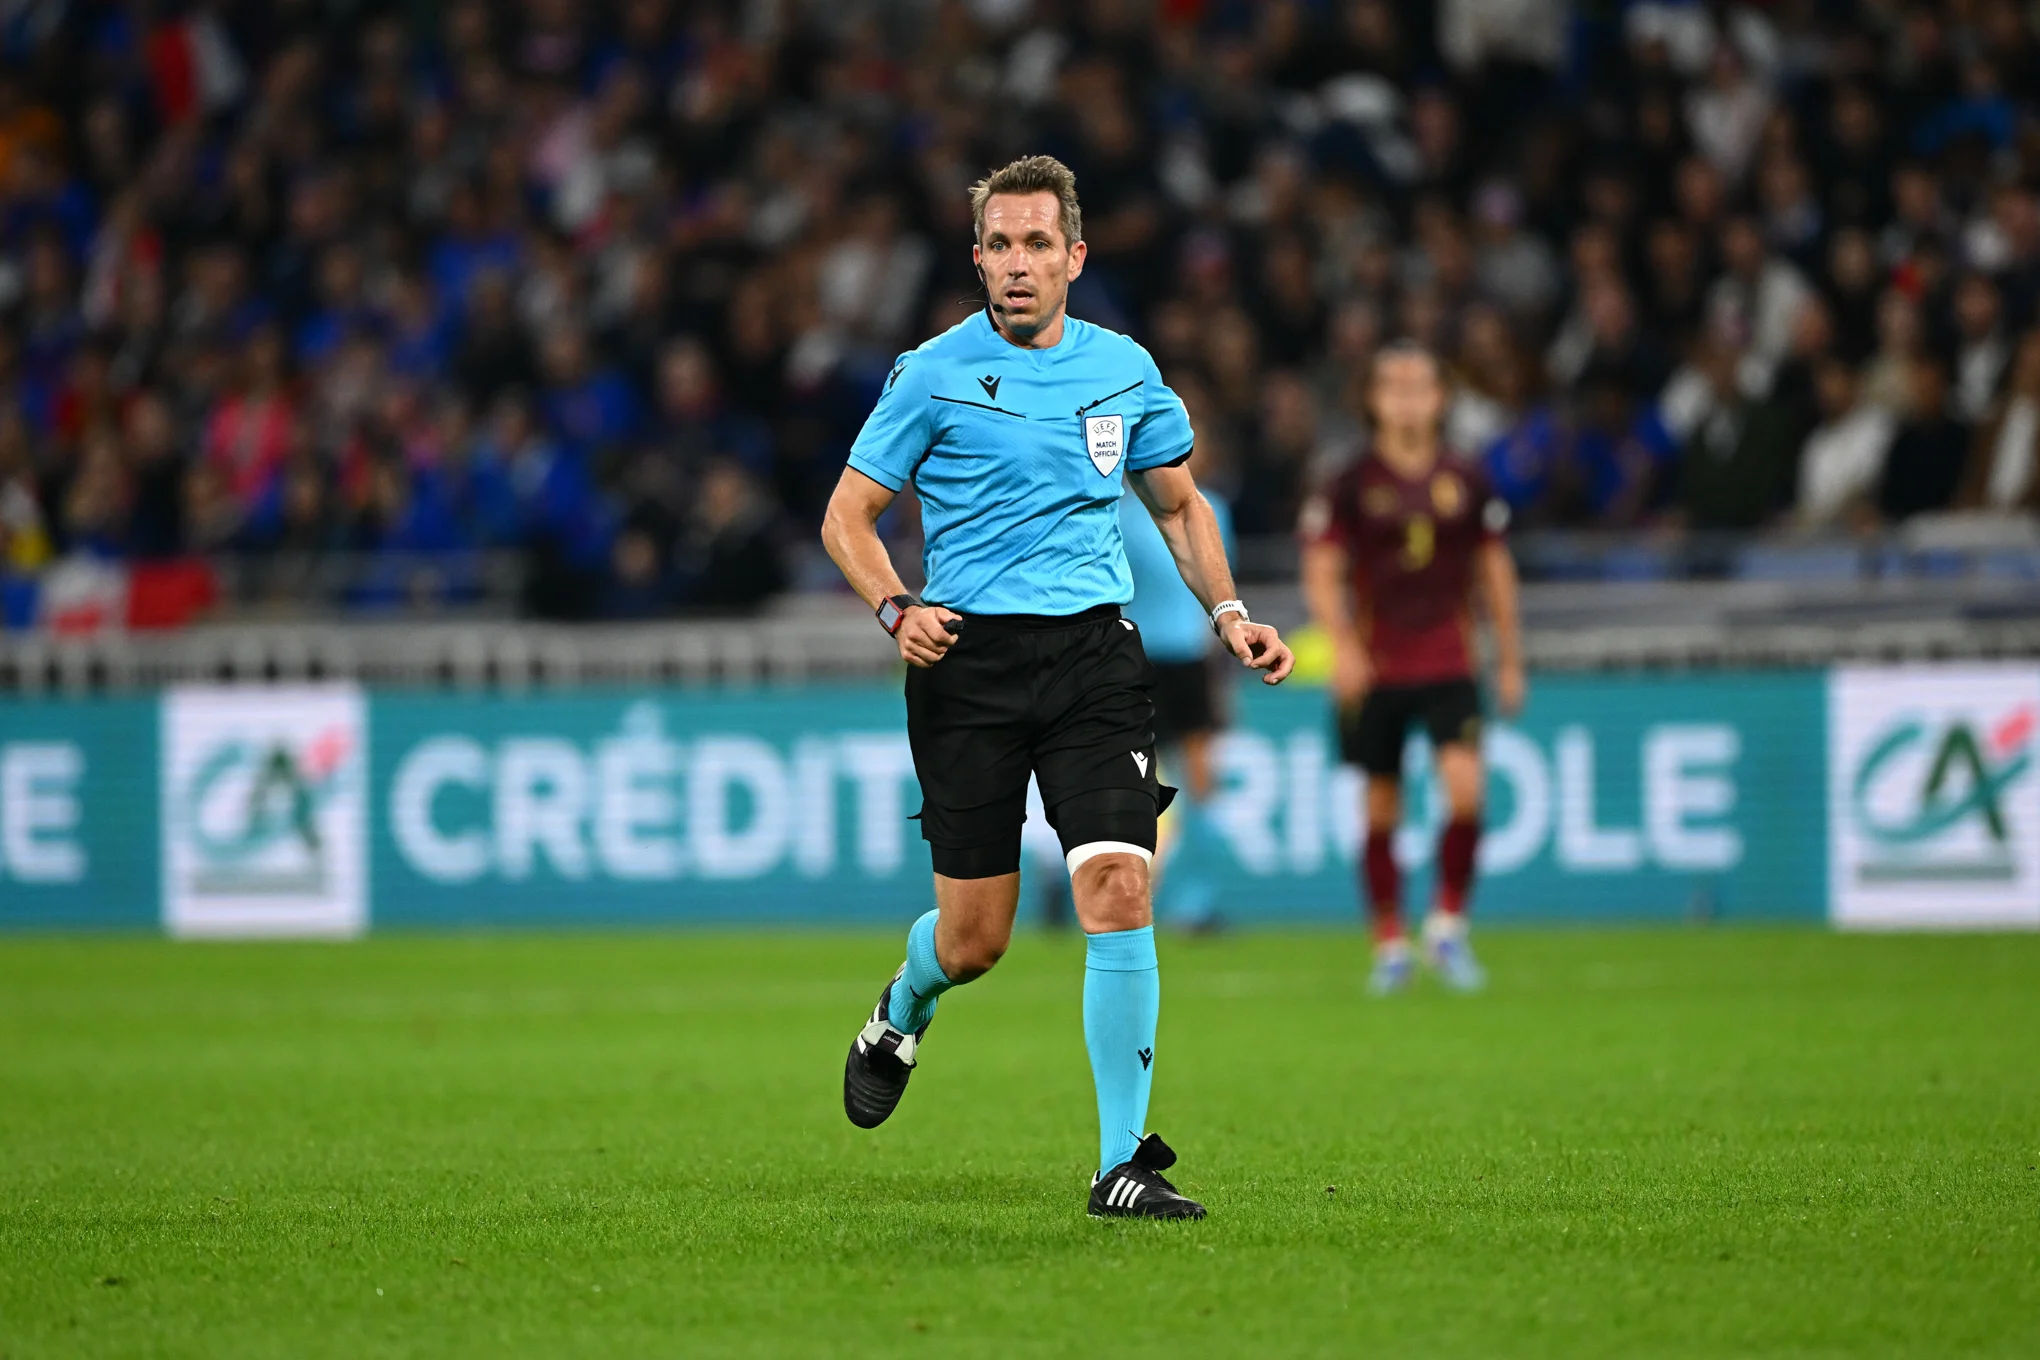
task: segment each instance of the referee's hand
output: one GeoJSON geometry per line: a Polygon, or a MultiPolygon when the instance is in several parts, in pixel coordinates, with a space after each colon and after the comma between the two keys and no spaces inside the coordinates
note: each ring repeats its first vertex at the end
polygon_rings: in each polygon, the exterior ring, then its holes
{"type": "Polygon", "coordinates": [[[956,634],[950,630],[949,623],[961,621],[961,615],[939,606],[909,606],[895,635],[901,658],[913,667],[928,668],[940,661],[956,640],[956,634]]]}
{"type": "Polygon", "coordinates": [[[1228,648],[1249,668],[1264,671],[1263,682],[1271,685],[1278,684],[1287,677],[1293,668],[1294,658],[1290,648],[1280,638],[1276,629],[1269,625],[1242,621],[1235,615],[1228,614],[1222,628],[1222,637],[1228,648]]]}

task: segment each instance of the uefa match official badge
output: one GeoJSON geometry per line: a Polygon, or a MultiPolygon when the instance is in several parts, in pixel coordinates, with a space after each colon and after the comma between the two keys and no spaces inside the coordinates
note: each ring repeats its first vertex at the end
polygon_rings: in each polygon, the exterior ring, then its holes
{"type": "Polygon", "coordinates": [[[1123,418],[1118,415],[1090,415],[1085,417],[1085,436],[1087,453],[1100,475],[1110,476],[1120,461],[1124,450],[1123,418]]]}

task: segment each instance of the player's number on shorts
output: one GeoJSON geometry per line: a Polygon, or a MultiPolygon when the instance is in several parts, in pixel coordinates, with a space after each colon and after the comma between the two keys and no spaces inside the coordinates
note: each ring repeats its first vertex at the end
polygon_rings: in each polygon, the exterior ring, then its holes
{"type": "Polygon", "coordinates": [[[1427,515],[1416,515],[1407,522],[1405,541],[1401,555],[1403,564],[1409,571],[1420,571],[1430,563],[1435,553],[1436,537],[1434,521],[1427,515]]]}

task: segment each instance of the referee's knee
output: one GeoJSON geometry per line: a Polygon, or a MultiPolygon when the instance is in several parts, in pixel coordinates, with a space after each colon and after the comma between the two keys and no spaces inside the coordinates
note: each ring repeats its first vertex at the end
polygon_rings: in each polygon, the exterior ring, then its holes
{"type": "Polygon", "coordinates": [[[1093,933],[1138,929],[1151,923],[1149,864],[1131,853],[1102,854],[1083,863],[1072,877],[1073,896],[1085,931],[1093,933]]]}
{"type": "Polygon", "coordinates": [[[973,980],[991,970],[1002,959],[1010,939],[1010,932],[980,924],[960,928],[942,951],[940,963],[944,973],[952,983],[959,984],[973,980]]]}
{"type": "Polygon", "coordinates": [[[1156,844],[1157,798],[1147,789],[1110,788],[1073,795],[1048,809],[1048,817],[1058,834],[1071,873],[1073,897],[1081,923],[1089,934],[1135,929],[1151,924],[1149,867],[1156,844]]]}

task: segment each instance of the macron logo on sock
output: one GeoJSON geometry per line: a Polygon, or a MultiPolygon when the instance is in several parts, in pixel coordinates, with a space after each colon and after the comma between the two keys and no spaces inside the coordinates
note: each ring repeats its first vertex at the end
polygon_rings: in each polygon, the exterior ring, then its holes
{"type": "Polygon", "coordinates": [[[1150,1067],[1153,1055],[1153,1048],[1143,1048],[1137,1051],[1137,1056],[1140,1058],[1144,1072],[1150,1067]]]}

